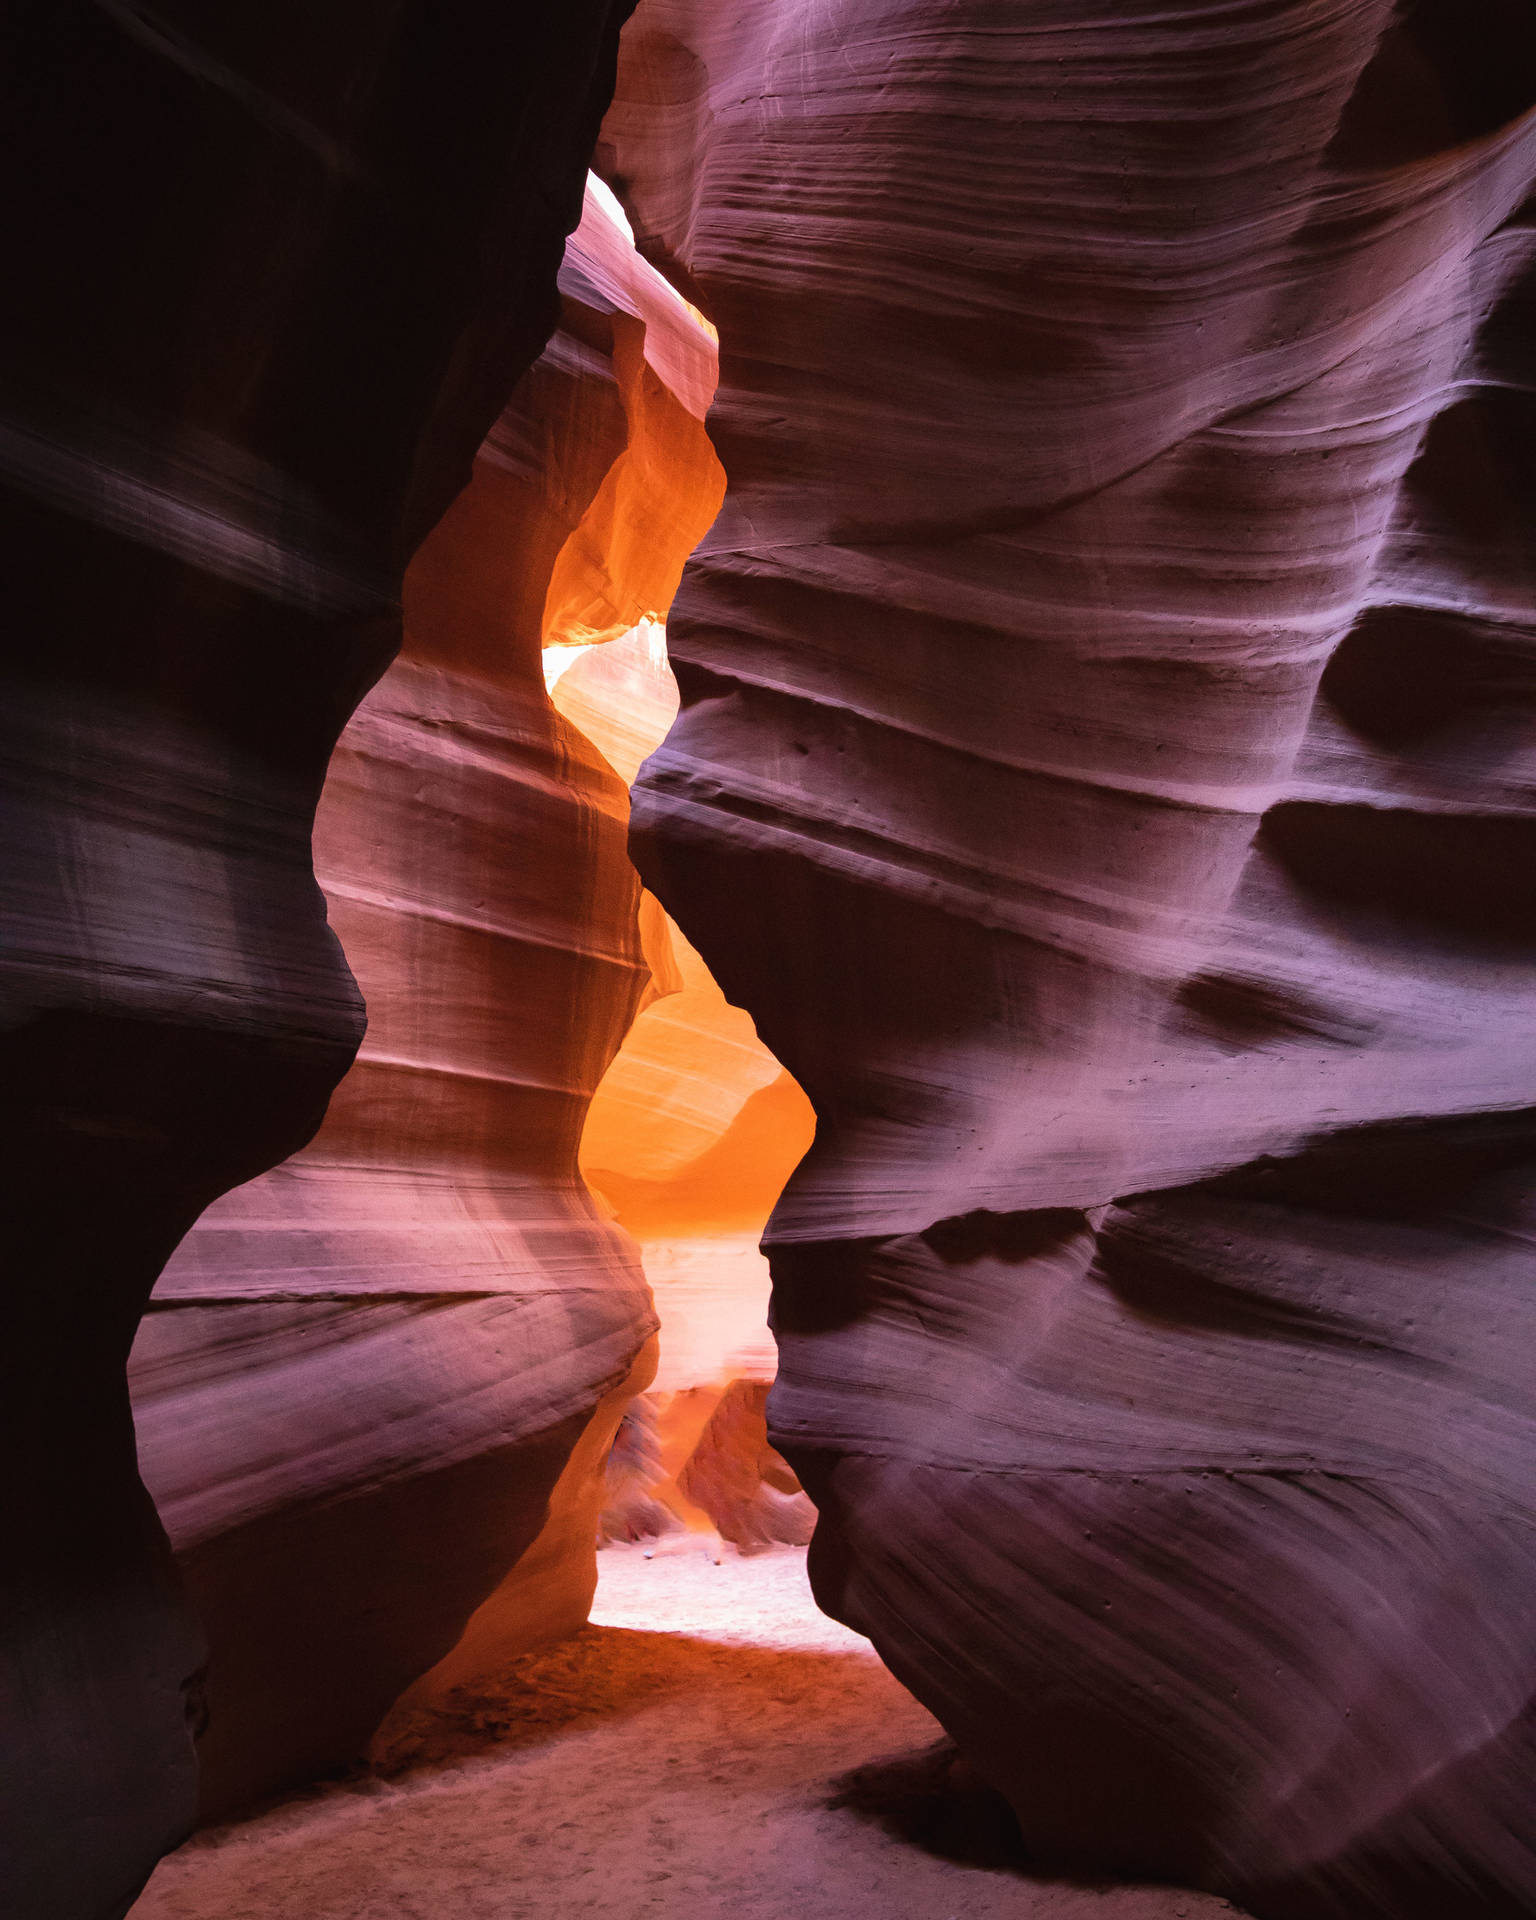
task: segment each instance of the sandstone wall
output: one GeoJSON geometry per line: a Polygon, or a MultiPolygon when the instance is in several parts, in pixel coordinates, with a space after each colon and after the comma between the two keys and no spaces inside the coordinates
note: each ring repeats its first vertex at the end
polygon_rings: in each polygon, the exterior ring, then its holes
{"type": "Polygon", "coordinates": [[[454,1673],[577,1628],[590,1602],[601,1456],[628,1392],[647,1384],[654,1313],[632,1242],[599,1212],[576,1167],[585,1111],[650,979],[637,924],[638,883],[626,857],[627,788],[547,700],[542,648],[605,638],[666,607],[684,559],[719,504],[718,468],[700,421],[714,380],[710,334],[632,249],[618,209],[594,186],[560,272],[565,321],[481,448],[471,481],[423,545],[406,578],[403,653],[361,706],[335,752],[315,826],[316,873],[370,1010],[368,1037],[309,1148],[209,1209],[168,1265],[143,1324],[132,1365],[143,1474],[168,1528],[211,1643],[203,1805],[209,1814],[357,1757],[393,1699],[454,1649],[454,1673]],[[602,1403],[598,1429],[569,1457],[602,1403]]]}
{"type": "Polygon", "coordinates": [[[6,1506],[0,1682],[7,1749],[0,1799],[5,1908],[35,1920],[118,1914],[192,1817],[195,1780],[187,1695],[201,1652],[136,1468],[124,1364],[140,1311],[167,1256],[206,1204],[304,1144],[360,1039],[364,1016],[310,869],[310,826],[328,755],[349,713],[397,646],[401,573],[467,479],[475,450],[554,324],[555,276],[610,80],[622,0],[588,0],[533,16],[506,7],[126,6],[24,0],[6,11],[0,109],[7,161],[0,305],[0,534],[8,623],[0,762],[6,952],[0,977],[7,1275],[3,1409],[6,1506]]]}
{"type": "Polygon", "coordinates": [[[686,574],[668,626],[683,713],[638,784],[632,839],[644,877],[817,1109],[817,1139],[770,1225],[781,1364],[771,1423],[823,1511],[812,1563],[822,1603],[861,1629],[1011,1797],[1038,1858],[1216,1886],[1264,1917],[1514,1915],[1536,1902],[1528,1781],[1536,1639],[1531,1632],[1532,708],[1532,290],[1536,53],[1522,7],[1392,9],[1373,0],[1145,9],[912,0],[642,0],[598,156],[648,251],[720,326],[722,381],[710,426],[730,479],[726,507],[686,574]]]}

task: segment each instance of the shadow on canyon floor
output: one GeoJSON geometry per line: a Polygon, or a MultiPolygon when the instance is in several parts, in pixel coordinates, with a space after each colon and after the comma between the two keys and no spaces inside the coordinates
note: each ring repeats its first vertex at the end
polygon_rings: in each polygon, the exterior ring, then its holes
{"type": "Polygon", "coordinates": [[[828,1806],[852,1813],[883,1828],[891,1837],[957,1865],[1001,1872],[1028,1873],[1029,1860],[1012,1810],[1001,1795],[969,1774],[952,1743],[945,1739],[917,1752],[874,1761],[856,1768],[837,1782],[828,1806]]]}

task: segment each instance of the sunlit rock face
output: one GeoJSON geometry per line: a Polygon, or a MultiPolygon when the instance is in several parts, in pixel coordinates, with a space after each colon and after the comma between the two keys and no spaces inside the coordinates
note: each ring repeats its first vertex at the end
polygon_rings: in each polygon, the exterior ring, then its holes
{"type": "MultiPolygon", "coordinates": [[[[769,1272],[757,1246],[772,1206],[811,1141],[815,1119],[804,1095],[758,1037],[750,1014],[728,1002],[697,952],[648,896],[642,920],[654,987],[596,1093],[581,1137],[580,1162],[585,1176],[638,1241],[665,1326],[656,1385],[658,1392],[724,1385],[733,1378],[772,1379],[775,1357],[766,1322],[769,1272]]],[[[677,712],[677,697],[661,631],[650,628],[581,655],[558,674],[553,701],[629,781],[662,741],[677,712]]]]}
{"type": "Polygon", "coordinates": [[[589,1603],[602,1456],[627,1394],[646,1384],[654,1313],[633,1245],[586,1191],[575,1159],[586,1109],[650,978],[637,924],[638,883],[626,857],[627,788],[605,759],[549,705],[541,665],[545,643],[606,637],[665,607],[686,554],[718,506],[720,475],[701,422],[715,368],[710,334],[634,252],[617,207],[596,186],[560,272],[565,321],[484,442],[470,482],[420,549],[405,580],[405,647],[341,737],[315,823],[316,872],[369,1009],[368,1035],[312,1146],[209,1209],[166,1268],[134,1353],[141,1468],[164,1518],[210,1640],[204,1807],[210,1813],[356,1756],[394,1697],[447,1654],[476,1612],[457,1664],[501,1656],[580,1625],[589,1603]]]}
{"type": "MultiPolygon", "coordinates": [[[[652,973],[651,992],[596,1093],[582,1135],[579,1164],[590,1185],[638,1240],[662,1325],[654,1390],[633,1407],[610,1470],[602,1528],[604,1539],[628,1539],[684,1527],[745,1547],[808,1538],[811,1507],[786,1464],[768,1445],[762,1405],[777,1359],[768,1325],[769,1271],[759,1244],[770,1211],[814,1134],[814,1115],[804,1094],[759,1039],[749,1014],[729,1004],[698,953],[649,894],[642,903],[642,933],[652,973]]],[[[554,703],[631,782],[676,717],[677,695],[661,628],[649,625],[610,645],[547,656],[554,703]]]]}
{"type": "Polygon", "coordinates": [[[792,1470],[768,1440],[766,1417],[767,1383],[736,1378],[721,1395],[676,1481],[680,1494],[712,1519],[721,1536],[743,1553],[779,1544],[805,1546],[812,1538],[817,1517],[812,1504],[792,1470]]]}
{"type": "Polygon", "coordinates": [[[9,1282],[2,1405],[6,1470],[0,1907],[33,1920],[117,1914],[192,1816],[195,1769],[188,1720],[200,1650],[136,1467],[123,1367],[140,1310],[165,1259],[206,1203],[304,1144],[356,1047],[364,1017],[310,869],[310,825],[328,754],[348,715],[398,644],[400,576],[411,553],[467,480],[474,452],[554,324],[555,276],[610,77],[623,0],[582,0],[530,20],[521,10],[162,4],[153,9],[51,2],[11,9],[0,93],[6,144],[0,536],[8,617],[3,716],[3,1100],[9,1282]]]}
{"type": "Polygon", "coordinates": [[[668,625],[683,713],[637,783],[632,838],[644,877],[818,1111],[817,1139],[771,1223],[781,1367],[771,1425],[822,1508],[812,1567],[823,1604],[860,1628],[1010,1796],[1040,1859],[1203,1882],[1278,1920],[1528,1913],[1533,1905],[1531,1524],[1532,812],[1532,288],[1536,51],[1524,10],[1345,4],[1103,9],[921,0],[642,0],[599,155],[647,250],[720,326],[722,387],[710,424],[729,476],[728,504],[686,575],[668,625]]]}

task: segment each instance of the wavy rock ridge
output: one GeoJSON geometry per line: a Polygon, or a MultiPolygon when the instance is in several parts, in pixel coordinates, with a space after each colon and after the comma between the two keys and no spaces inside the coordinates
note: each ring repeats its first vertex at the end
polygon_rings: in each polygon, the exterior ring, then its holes
{"type": "Polygon", "coordinates": [[[1040,1857],[1218,1887],[1274,1920],[1525,1913],[1536,1899],[1536,1852],[1521,1783],[1532,1767],[1530,1240],[1533,620],[1531,428],[1536,56],[1521,9],[1393,11],[1370,0],[1144,9],[852,0],[832,5],[643,0],[599,152],[648,252],[720,325],[723,381],[710,426],[729,475],[728,504],[686,574],[668,626],[683,713],[637,785],[633,839],[643,874],[818,1111],[817,1140],[770,1226],[781,1359],[772,1426],[823,1510],[812,1560],[822,1602],[863,1631],[1010,1796],[1040,1857]]]}
{"type": "Polygon", "coordinates": [[[135,1348],[133,1377],[142,1462],[211,1642],[203,1805],[209,1814],[357,1757],[393,1699],[453,1649],[453,1672],[575,1629],[587,1617],[601,1458],[656,1322],[632,1243],[599,1213],[576,1168],[586,1104],[628,1027],[650,971],[640,949],[623,782],[547,700],[543,646],[604,638],[665,607],[685,557],[719,504],[718,467],[700,422],[715,378],[713,339],[638,256],[606,191],[594,184],[560,272],[565,321],[481,448],[472,480],[425,542],[406,577],[404,649],[341,737],[315,824],[316,873],[370,1009],[369,1034],[311,1146],[209,1209],[166,1268],[135,1348]]]}

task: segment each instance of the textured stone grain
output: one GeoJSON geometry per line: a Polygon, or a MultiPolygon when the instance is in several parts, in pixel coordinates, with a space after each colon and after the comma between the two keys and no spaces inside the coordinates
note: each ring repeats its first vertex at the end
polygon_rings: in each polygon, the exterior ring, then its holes
{"type": "Polygon", "coordinates": [[[124,1364],[141,1309],[166,1258],[206,1204],[303,1145],[358,1045],[364,1016],[311,871],[310,830],[327,758],[348,716],[398,645],[400,579],[411,554],[466,482],[476,448],[552,328],[562,243],[580,215],[583,172],[610,81],[622,0],[590,0],[535,18],[478,5],[443,16],[419,7],[129,5],[17,0],[0,31],[0,135],[8,184],[0,214],[0,569],[8,610],[0,805],[6,946],[0,973],[0,1166],[4,1166],[7,1275],[3,1409],[7,1507],[0,1652],[7,1762],[0,1780],[1,1905],[28,1920],[116,1916],[192,1816],[198,1643],[136,1467],[124,1364]]]}
{"type": "Polygon", "coordinates": [[[718,470],[698,416],[715,361],[710,334],[632,249],[621,214],[595,184],[559,275],[565,321],[484,442],[470,483],[425,541],[405,580],[403,651],[341,736],[315,823],[316,872],[371,1013],[367,1037],[310,1147],[208,1210],[165,1270],[134,1354],[140,1457],[209,1635],[208,1729],[201,1746],[206,1815],[355,1759],[395,1697],[449,1657],[454,1676],[580,1626],[590,1598],[601,1460],[626,1395],[648,1382],[636,1358],[657,1323],[633,1244],[594,1204],[575,1161],[588,1101],[625,1033],[649,976],[637,925],[638,884],[626,856],[627,791],[599,753],[549,705],[542,668],[544,646],[608,636],[657,611],[718,500],[718,470]],[[681,397],[664,384],[652,356],[684,382],[681,397]]]}
{"type": "Polygon", "coordinates": [[[892,0],[735,7],[643,0],[598,154],[648,251],[720,326],[722,380],[710,426],[729,474],[728,504],[686,574],[668,626],[683,711],[638,782],[632,838],[645,878],[817,1110],[817,1139],[770,1223],[781,1368],[770,1421],[824,1514],[811,1559],[823,1602],[865,1633],[1010,1796],[1040,1857],[1225,1887],[1268,1920],[1517,1915],[1536,1901],[1536,1853],[1521,1785],[1532,1765],[1530,1245],[1532,694],[1531,286],[1536,60],[1523,8],[1394,10],[1373,0],[1138,8],[892,0]]]}

